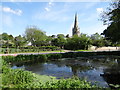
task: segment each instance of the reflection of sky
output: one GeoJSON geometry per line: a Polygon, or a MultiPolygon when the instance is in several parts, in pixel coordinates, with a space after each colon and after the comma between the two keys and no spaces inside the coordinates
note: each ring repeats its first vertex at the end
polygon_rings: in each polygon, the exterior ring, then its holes
{"type": "Polygon", "coordinates": [[[15,66],[13,66],[12,69],[24,68],[26,67],[23,65],[19,67],[15,66]]]}
{"type": "Polygon", "coordinates": [[[100,76],[101,72],[102,73],[100,69],[100,71],[96,69],[92,69],[94,70],[89,70],[85,72],[79,72],[78,75],[80,77],[87,79],[87,80],[92,82],[93,84],[96,80],[97,83],[96,84],[101,86],[108,87],[108,84],[104,81],[103,77],[100,76]]]}
{"type": "MultiPolygon", "coordinates": [[[[37,72],[38,74],[42,74],[51,75],[59,77],[63,77],[70,76],[71,71],[70,68],[65,66],[59,67],[57,65],[53,64],[44,64],[43,67],[44,69],[40,71],[39,70],[38,68],[37,72]]],[[[36,73],[36,72],[35,71],[35,73],[36,73]]]]}

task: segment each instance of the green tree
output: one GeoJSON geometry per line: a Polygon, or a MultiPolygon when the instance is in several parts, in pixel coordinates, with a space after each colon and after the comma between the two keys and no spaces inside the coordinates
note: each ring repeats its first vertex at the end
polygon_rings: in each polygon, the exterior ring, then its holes
{"type": "Polygon", "coordinates": [[[92,45],[99,47],[104,46],[105,46],[104,39],[102,36],[97,33],[96,33],[92,35],[91,34],[92,45]]]}
{"type": "Polygon", "coordinates": [[[115,0],[115,1],[111,3],[111,7],[109,7],[107,11],[103,13],[102,18],[102,19],[105,25],[106,23],[108,25],[107,29],[104,30],[102,34],[106,36],[105,37],[109,40],[110,40],[114,43],[119,43],[120,41],[120,0],[115,0]]]}
{"type": "Polygon", "coordinates": [[[27,42],[24,36],[23,38],[20,34],[18,37],[17,35],[14,39],[14,44],[16,47],[16,48],[20,47],[19,48],[25,45],[27,42]]]}
{"type": "Polygon", "coordinates": [[[68,33],[66,36],[66,38],[69,38],[70,37],[68,33]]]}
{"type": "Polygon", "coordinates": [[[89,45],[91,45],[91,41],[89,37],[85,34],[81,34],[80,37],[79,37],[75,35],[71,38],[69,38],[68,37],[67,42],[65,46],[65,49],[74,50],[84,49],[88,49],[89,45]]]}
{"type": "Polygon", "coordinates": [[[110,46],[111,45],[111,41],[110,40],[106,40],[104,37],[97,33],[94,34],[90,36],[92,37],[90,37],[92,41],[92,45],[95,46],[99,47],[106,46],[110,46]]]}
{"type": "Polygon", "coordinates": [[[2,40],[8,40],[9,39],[9,35],[6,33],[2,33],[2,40]]]}
{"type": "Polygon", "coordinates": [[[52,37],[51,36],[47,36],[46,40],[44,45],[47,46],[51,46],[52,44],[51,45],[52,37]]]}
{"type": "Polygon", "coordinates": [[[28,41],[31,42],[32,45],[35,46],[42,46],[44,44],[47,37],[44,31],[41,30],[36,27],[29,27],[31,28],[27,28],[25,32],[25,36],[28,41]]]}
{"type": "Polygon", "coordinates": [[[0,36],[0,42],[1,44],[0,45],[5,47],[9,47],[13,46],[13,42],[14,38],[12,35],[8,35],[7,33],[2,33],[0,36]]]}
{"type": "Polygon", "coordinates": [[[53,35],[50,37],[54,38],[57,36],[53,35]]]}
{"type": "Polygon", "coordinates": [[[60,38],[65,38],[64,34],[58,34],[57,37],[60,38]]]}
{"type": "Polygon", "coordinates": [[[66,42],[65,36],[63,34],[59,34],[58,33],[57,38],[53,38],[52,40],[52,44],[53,46],[57,46],[61,48],[64,48],[64,46],[66,42]]]}

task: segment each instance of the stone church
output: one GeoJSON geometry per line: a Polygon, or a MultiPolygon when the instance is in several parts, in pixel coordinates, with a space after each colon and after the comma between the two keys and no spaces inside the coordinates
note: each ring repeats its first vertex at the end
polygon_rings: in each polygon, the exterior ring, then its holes
{"type": "Polygon", "coordinates": [[[80,36],[80,28],[78,26],[78,19],[77,14],[76,12],[75,17],[74,26],[72,30],[72,36],[76,35],[79,36],[80,36]]]}

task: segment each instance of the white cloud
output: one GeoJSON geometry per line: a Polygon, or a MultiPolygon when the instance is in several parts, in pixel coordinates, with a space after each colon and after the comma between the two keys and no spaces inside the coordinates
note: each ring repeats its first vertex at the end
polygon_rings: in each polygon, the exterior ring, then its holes
{"type": "Polygon", "coordinates": [[[46,7],[45,9],[46,11],[50,11],[50,9],[46,7]]]}
{"type": "Polygon", "coordinates": [[[97,20],[95,21],[99,20],[101,15],[103,11],[103,8],[96,8],[96,12],[95,12],[91,14],[90,13],[88,17],[88,14],[87,17],[82,21],[86,22],[89,22],[95,20],[97,20]]]}
{"type": "Polygon", "coordinates": [[[47,3],[50,5],[53,5],[53,3],[51,2],[47,3]]]}
{"type": "Polygon", "coordinates": [[[44,9],[47,11],[50,11],[52,6],[54,5],[52,0],[50,2],[49,1],[47,5],[44,9]]]}
{"type": "Polygon", "coordinates": [[[96,8],[98,14],[99,14],[103,12],[103,8],[96,8]]]}
{"type": "Polygon", "coordinates": [[[23,12],[21,11],[23,10],[18,9],[14,10],[9,7],[2,7],[2,11],[5,12],[15,14],[20,16],[23,12]]]}

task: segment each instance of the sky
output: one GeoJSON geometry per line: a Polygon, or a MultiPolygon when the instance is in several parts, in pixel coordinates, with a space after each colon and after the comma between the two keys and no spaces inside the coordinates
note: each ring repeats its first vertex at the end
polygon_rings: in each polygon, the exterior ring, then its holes
{"type": "Polygon", "coordinates": [[[79,1],[73,2],[61,2],[49,1],[43,2],[45,1],[38,1],[34,2],[30,0],[26,0],[26,3],[25,1],[19,2],[12,0],[4,2],[3,1],[0,5],[0,21],[2,21],[0,26],[1,30],[2,28],[1,33],[5,32],[9,34],[12,34],[13,36],[24,35],[26,28],[30,26],[36,26],[41,30],[46,32],[46,35],[50,36],[51,35],[63,34],[65,35],[69,34],[71,37],[72,33],[72,30],[74,22],[75,14],[76,12],[78,15],[78,20],[79,24],[78,25],[80,29],[80,33],[84,33],[89,35],[93,34],[97,33],[96,32],[100,34],[101,33],[105,30],[107,26],[103,25],[103,21],[99,20],[100,18],[101,13],[106,10],[107,7],[109,7],[110,2],[94,1],[96,2],[82,2],[84,1],[78,2],[79,1]]]}

